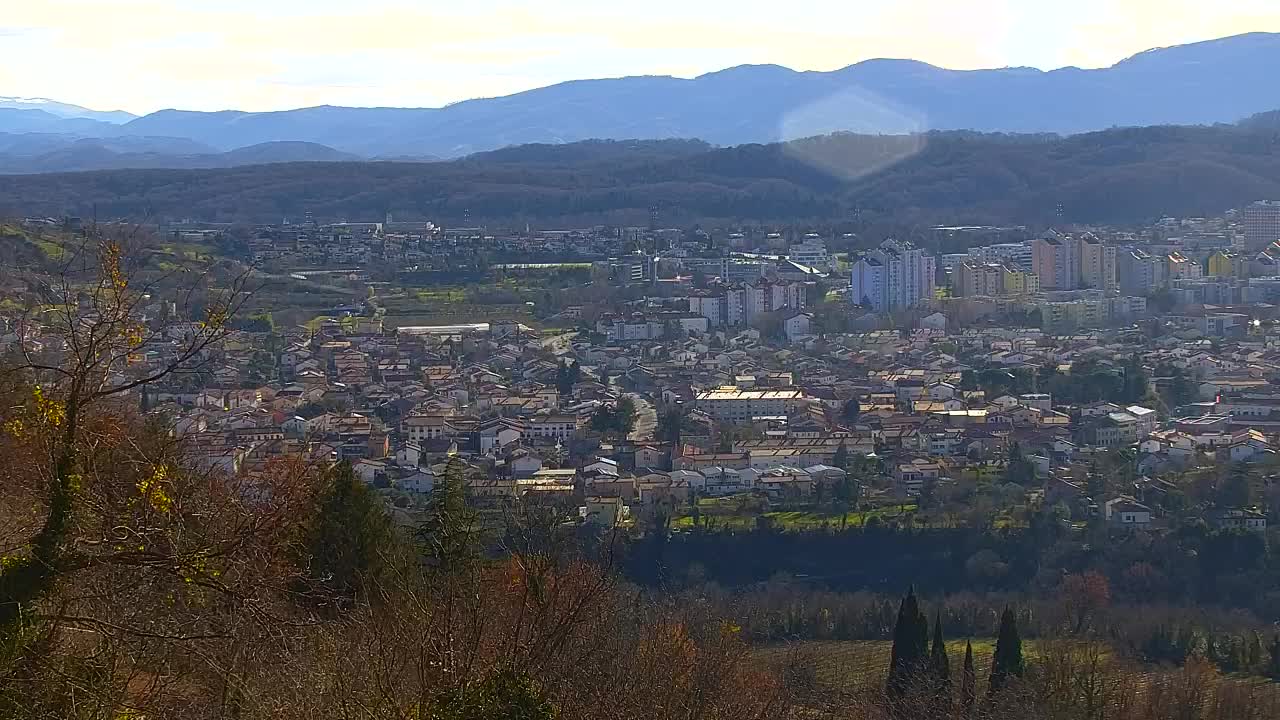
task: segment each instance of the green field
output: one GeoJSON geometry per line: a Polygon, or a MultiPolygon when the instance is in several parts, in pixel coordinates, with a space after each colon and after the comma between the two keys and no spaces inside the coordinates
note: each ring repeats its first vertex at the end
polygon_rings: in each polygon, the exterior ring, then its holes
{"type": "Polygon", "coordinates": [[[465,302],[467,298],[467,294],[465,289],[457,287],[441,287],[437,288],[426,288],[413,291],[413,296],[418,302],[427,303],[460,303],[465,302]]]}
{"type": "MultiPolygon", "coordinates": [[[[831,692],[856,692],[876,689],[882,686],[888,674],[892,642],[886,641],[807,641],[762,647],[755,651],[756,657],[769,665],[782,666],[795,659],[814,664],[820,690],[831,692]]],[[[994,638],[978,638],[972,640],[976,673],[981,687],[989,676],[994,652],[994,638]]],[[[965,650],[965,640],[952,640],[947,642],[953,676],[957,676],[962,666],[965,650]]],[[[1023,650],[1029,658],[1034,656],[1034,643],[1026,642],[1023,650]]]]}
{"type": "MultiPolygon", "coordinates": [[[[851,511],[843,514],[816,510],[793,510],[760,512],[763,508],[760,500],[748,494],[717,498],[704,498],[699,500],[698,505],[701,521],[706,528],[721,530],[748,530],[758,526],[758,518],[762,517],[775,528],[785,530],[807,530],[828,527],[861,527],[874,517],[886,521],[913,515],[917,508],[912,504],[891,506],[864,511],[851,511]]],[[[672,529],[689,530],[695,528],[694,519],[688,507],[672,520],[672,529]]]]}

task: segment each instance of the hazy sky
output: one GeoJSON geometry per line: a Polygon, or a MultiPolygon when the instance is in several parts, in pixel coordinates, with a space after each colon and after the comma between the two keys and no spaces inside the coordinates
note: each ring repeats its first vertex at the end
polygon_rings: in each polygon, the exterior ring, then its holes
{"type": "Polygon", "coordinates": [[[1252,31],[1280,32],[1280,0],[788,0],[633,0],[624,3],[595,0],[546,0],[539,2],[391,0],[0,0],[0,95],[49,97],[101,109],[124,109],[139,113],[163,108],[272,110],[321,104],[433,106],[473,97],[502,95],[570,79],[645,74],[693,75],[745,63],[776,63],[799,69],[830,70],[873,57],[907,57],[959,69],[1021,65],[1103,67],[1142,50],[1252,31]]]}

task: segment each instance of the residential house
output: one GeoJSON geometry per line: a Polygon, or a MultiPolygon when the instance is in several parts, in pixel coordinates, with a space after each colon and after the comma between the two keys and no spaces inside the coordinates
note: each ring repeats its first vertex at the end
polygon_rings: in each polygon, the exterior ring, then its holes
{"type": "Polygon", "coordinates": [[[1124,529],[1144,529],[1150,527],[1152,522],[1152,513],[1151,508],[1128,496],[1120,496],[1105,502],[1103,506],[1104,519],[1110,527],[1124,529]]]}

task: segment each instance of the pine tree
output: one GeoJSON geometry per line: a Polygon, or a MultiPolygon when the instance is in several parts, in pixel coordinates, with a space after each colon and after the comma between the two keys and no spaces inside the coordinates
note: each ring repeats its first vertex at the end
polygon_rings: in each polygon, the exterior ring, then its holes
{"type": "Polygon", "coordinates": [[[891,699],[901,699],[916,680],[919,674],[927,665],[929,646],[929,631],[927,618],[923,615],[914,592],[914,588],[910,588],[908,593],[902,600],[895,625],[890,667],[886,690],[891,699]]]}
{"type": "Polygon", "coordinates": [[[461,460],[455,457],[449,460],[443,474],[437,479],[425,512],[425,517],[416,534],[430,562],[445,572],[457,570],[466,566],[478,555],[477,538],[478,534],[476,515],[467,504],[465,468],[461,460]]]}
{"type": "Polygon", "coordinates": [[[940,610],[935,616],[933,637],[929,663],[930,673],[941,698],[945,698],[950,695],[951,684],[949,658],[947,653],[942,631],[940,610]]]}
{"type": "Polygon", "coordinates": [[[989,684],[989,693],[994,695],[1005,687],[1011,678],[1021,677],[1025,669],[1021,641],[1014,613],[1009,607],[1003,612],[996,644],[989,684]]]}
{"type": "Polygon", "coordinates": [[[386,553],[395,543],[394,530],[382,504],[363,482],[356,479],[350,462],[343,461],[329,470],[316,514],[301,548],[301,560],[307,580],[304,591],[326,601],[341,598],[353,598],[369,588],[385,570],[386,553]]]}
{"type": "Polygon", "coordinates": [[[616,428],[619,434],[624,436],[630,433],[634,429],[638,416],[636,405],[634,401],[628,396],[624,396],[618,402],[616,409],[616,428]]]}
{"type": "Polygon", "coordinates": [[[962,675],[961,698],[965,713],[969,715],[976,702],[976,672],[971,642],[967,642],[962,675]]]}
{"type": "Polygon", "coordinates": [[[1277,635],[1273,640],[1269,653],[1270,657],[1267,672],[1268,677],[1276,681],[1280,681],[1280,635],[1277,635]]]}

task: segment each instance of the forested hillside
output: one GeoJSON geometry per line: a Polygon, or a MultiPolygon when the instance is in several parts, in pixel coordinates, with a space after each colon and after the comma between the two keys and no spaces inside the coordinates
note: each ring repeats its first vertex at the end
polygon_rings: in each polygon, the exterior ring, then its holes
{"type": "Polygon", "coordinates": [[[586,143],[515,148],[448,163],[297,163],[212,170],[138,170],[0,177],[0,211],[26,215],[96,214],[102,218],[195,218],[208,221],[275,221],[310,211],[319,219],[371,220],[390,212],[400,219],[418,218],[456,224],[466,216],[490,224],[640,223],[656,205],[667,223],[706,221],[846,221],[1048,223],[1061,203],[1067,222],[1137,223],[1167,214],[1189,216],[1219,212],[1261,198],[1280,197],[1280,133],[1263,122],[1250,126],[1124,128],[1070,137],[935,133],[919,136],[835,135],[783,144],[706,149],[695,143],[586,143]]]}

